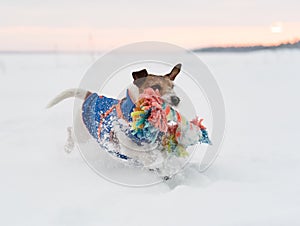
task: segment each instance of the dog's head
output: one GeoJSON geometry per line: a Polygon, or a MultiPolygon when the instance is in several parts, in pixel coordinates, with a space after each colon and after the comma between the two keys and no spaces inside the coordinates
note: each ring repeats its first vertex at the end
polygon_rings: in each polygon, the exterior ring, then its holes
{"type": "Polygon", "coordinates": [[[180,103],[180,99],[176,94],[174,91],[174,86],[173,82],[178,74],[179,74],[181,68],[181,64],[177,64],[171,71],[170,73],[163,75],[158,75],[148,74],[147,70],[145,69],[138,71],[132,73],[132,74],[134,81],[133,83],[139,88],[139,94],[143,93],[146,88],[153,88],[154,90],[158,90],[164,101],[171,105],[176,106],[180,103]]]}

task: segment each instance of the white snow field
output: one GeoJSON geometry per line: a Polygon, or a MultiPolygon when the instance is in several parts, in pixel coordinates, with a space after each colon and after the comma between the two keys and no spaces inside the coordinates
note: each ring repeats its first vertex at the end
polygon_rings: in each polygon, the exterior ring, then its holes
{"type": "Polygon", "coordinates": [[[72,116],[73,100],[67,100],[52,109],[45,110],[46,103],[61,91],[78,85],[83,74],[94,59],[88,54],[69,55],[41,54],[0,54],[0,96],[1,100],[0,125],[0,225],[44,226],[53,225],[88,226],[111,225],[150,226],[169,225],[217,225],[256,225],[300,225],[300,150],[299,146],[300,130],[300,108],[299,104],[300,92],[300,51],[289,50],[232,54],[203,54],[199,55],[212,71],[219,85],[224,97],[226,108],[227,126],[225,139],[220,154],[214,164],[205,173],[198,173],[194,165],[187,167],[174,183],[162,183],[152,187],[132,188],[113,184],[100,177],[89,168],[76,149],[70,154],[64,153],[64,145],[66,141],[66,128],[72,124],[72,116]]]}

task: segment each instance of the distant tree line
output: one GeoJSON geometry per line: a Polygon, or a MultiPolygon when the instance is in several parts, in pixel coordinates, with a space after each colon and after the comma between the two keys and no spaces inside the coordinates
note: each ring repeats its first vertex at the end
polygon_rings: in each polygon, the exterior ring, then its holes
{"type": "Polygon", "coordinates": [[[196,52],[248,52],[264,50],[270,50],[289,49],[300,49],[300,40],[296,40],[298,41],[281,43],[277,45],[268,46],[262,45],[243,46],[239,46],[219,47],[211,47],[194,49],[193,51],[196,52]]]}

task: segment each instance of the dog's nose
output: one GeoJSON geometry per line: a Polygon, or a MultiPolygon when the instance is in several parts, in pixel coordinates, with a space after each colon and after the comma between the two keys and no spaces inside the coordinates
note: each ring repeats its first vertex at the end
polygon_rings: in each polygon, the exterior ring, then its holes
{"type": "Polygon", "coordinates": [[[180,100],[181,99],[176,96],[171,96],[171,101],[173,105],[177,106],[179,104],[180,100]]]}

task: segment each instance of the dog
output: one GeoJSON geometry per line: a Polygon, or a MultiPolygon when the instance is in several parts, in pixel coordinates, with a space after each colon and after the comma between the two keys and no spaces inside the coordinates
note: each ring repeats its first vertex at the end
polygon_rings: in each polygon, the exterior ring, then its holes
{"type": "MultiPolygon", "coordinates": [[[[158,172],[165,180],[170,178],[164,175],[172,173],[165,171],[163,172],[159,169],[162,169],[169,152],[177,153],[176,156],[184,156],[186,153],[185,148],[196,143],[204,143],[211,144],[207,134],[206,129],[197,118],[191,121],[186,120],[180,113],[173,108],[179,105],[180,99],[174,91],[174,81],[180,72],[181,68],[181,64],[176,64],[169,74],[159,75],[149,74],[145,68],[139,71],[132,72],[133,84],[126,92],[126,97],[120,100],[100,95],[87,90],[77,89],[70,89],[62,92],[47,105],[48,109],[65,99],[72,97],[83,99],[81,118],[90,135],[97,140],[101,147],[113,156],[120,160],[124,160],[132,165],[147,168],[152,171],[158,172]],[[128,132],[129,125],[132,124],[132,115],[135,108],[139,97],[145,95],[158,101],[156,104],[160,103],[159,107],[165,118],[165,127],[164,133],[157,131],[158,136],[155,136],[159,142],[149,142],[144,143],[128,132]],[[160,159],[159,163],[155,160],[160,159]]],[[[64,149],[69,152],[74,146],[73,131],[68,127],[68,142],[64,149]]]]}

